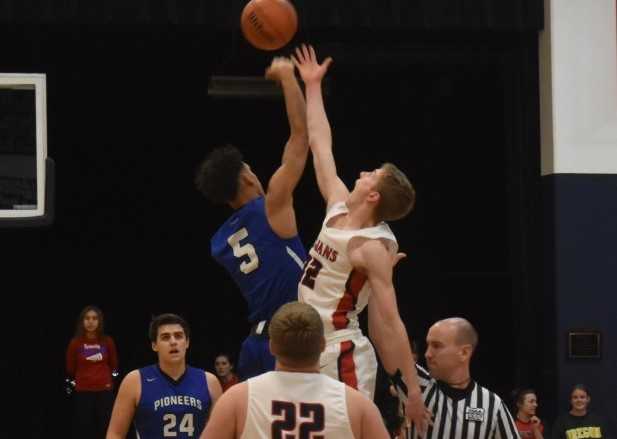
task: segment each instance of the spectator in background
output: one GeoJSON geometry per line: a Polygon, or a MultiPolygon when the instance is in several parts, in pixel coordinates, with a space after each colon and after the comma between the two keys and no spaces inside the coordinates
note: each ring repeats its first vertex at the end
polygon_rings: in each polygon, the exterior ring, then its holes
{"type": "Polygon", "coordinates": [[[223,393],[230,387],[239,382],[239,378],[233,371],[234,366],[229,355],[225,353],[221,353],[216,356],[214,365],[217,378],[218,378],[222,388],[223,393]]]}
{"type": "Polygon", "coordinates": [[[516,416],[515,423],[521,439],[543,439],[544,427],[536,412],[538,404],[536,394],[533,389],[520,389],[515,392],[515,408],[516,416]]]}
{"type": "Polygon", "coordinates": [[[78,316],[74,338],[70,341],[66,354],[66,369],[69,379],[75,383],[73,398],[74,407],[73,418],[73,438],[104,438],[114,402],[113,385],[112,375],[117,371],[118,363],[116,348],[112,338],[104,334],[104,320],[102,311],[98,307],[90,305],[85,307],[78,316]]]}
{"type": "Polygon", "coordinates": [[[581,438],[601,439],[605,439],[609,437],[606,429],[606,424],[603,418],[596,414],[589,411],[589,405],[591,400],[590,393],[587,387],[581,384],[577,384],[573,388],[570,395],[570,402],[571,408],[569,412],[558,417],[553,426],[552,435],[552,439],[577,439],[581,438]]]}

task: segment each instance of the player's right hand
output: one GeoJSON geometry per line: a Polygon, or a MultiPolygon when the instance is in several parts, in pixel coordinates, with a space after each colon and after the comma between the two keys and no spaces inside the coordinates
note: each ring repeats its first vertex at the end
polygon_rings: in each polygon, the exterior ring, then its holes
{"type": "Polygon", "coordinates": [[[292,76],[294,71],[294,65],[290,58],[283,57],[275,57],[272,61],[270,65],[266,70],[265,75],[266,79],[280,81],[286,76],[292,76]]]}
{"type": "Polygon", "coordinates": [[[312,82],[317,82],[321,81],[333,60],[331,57],[327,57],[321,64],[318,63],[314,48],[310,45],[302,44],[301,47],[297,47],[295,50],[295,56],[292,54],[292,59],[300,74],[305,84],[312,82]]]}

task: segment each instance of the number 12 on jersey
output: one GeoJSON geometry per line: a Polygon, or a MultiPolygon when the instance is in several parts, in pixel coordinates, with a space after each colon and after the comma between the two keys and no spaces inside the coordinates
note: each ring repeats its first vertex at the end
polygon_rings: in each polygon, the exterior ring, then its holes
{"type": "Polygon", "coordinates": [[[306,263],[304,274],[301,280],[301,283],[311,289],[314,289],[315,284],[315,280],[323,266],[321,262],[311,256],[306,263]]]}

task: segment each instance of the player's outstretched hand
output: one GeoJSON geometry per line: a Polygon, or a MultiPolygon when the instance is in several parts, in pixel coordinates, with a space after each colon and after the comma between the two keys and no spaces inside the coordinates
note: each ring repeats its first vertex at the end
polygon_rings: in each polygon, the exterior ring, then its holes
{"type": "Polygon", "coordinates": [[[280,82],[286,76],[292,76],[294,71],[294,65],[291,59],[284,57],[274,57],[270,65],[266,70],[264,78],[280,82]]]}
{"type": "Polygon", "coordinates": [[[295,49],[295,56],[292,54],[292,59],[299,72],[301,77],[305,84],[312,82],[318,82],[322,80],[333,60],[331,57],[327,57],[321,64],[318,63],[316,54],[314,48],[310,45],[303,44],[295,49]]]}

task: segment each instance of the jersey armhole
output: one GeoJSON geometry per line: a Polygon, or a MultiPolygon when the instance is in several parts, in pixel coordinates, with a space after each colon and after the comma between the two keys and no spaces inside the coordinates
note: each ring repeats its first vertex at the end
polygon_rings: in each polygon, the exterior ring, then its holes
{"type": "Polygon", "coordinates": [[[139,407],[140,407],[142,402],[143,394],[142,376],[141,369],[137,369],[137,373],[138,377],[137,382],[138,386],[139,386],[137,390],[138,396],[136,399],[136,406],[135,404],[136,412],[139,407]]]}
{"type": "Polygon", "coordinates": [[[335,203],[328,209],[327,209],[324,221],[324,225],[325,224],[333,217],[342,213],[346,210],[346,205],[344,201],[340,201],[335,203]]]}
{"type": "Polygon", "coordinates": [[[244,439],[247,431],[247,427],[249,422],[249,417],[251,416],[250,412],[251,402],[251,383],[252,379],[248,379],[245,381],[247,390],[246,393],[247,394],[245,404],[246,402],[245,419],[242,428],[242,432],[239,436],[239,439],[244,439]]]}

